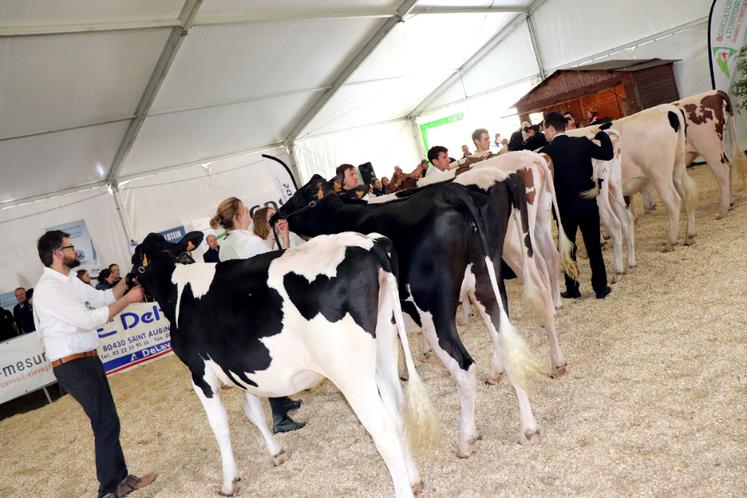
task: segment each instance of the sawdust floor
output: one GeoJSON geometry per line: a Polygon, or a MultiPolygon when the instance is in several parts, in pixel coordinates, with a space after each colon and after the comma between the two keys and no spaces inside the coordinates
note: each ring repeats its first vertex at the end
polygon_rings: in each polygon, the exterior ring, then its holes
{"type": "MultiPolygon", "coordinates": [[[[478,386],[477,424],[482,437],[472,458],[461,460],[454,456],[458,411],[458,395],[445,369],[434,360],[417,364],[440,414],[444,433],[443,450],[417,459],[426,485],[425,496],[747,496],[747,295],[747,203],[744,191],[738,192],[736,208],[726,220],[715,221],[718,197],[714,180],[705,166],[690,171],[701,188],[697,245],[667,254],[659,253],[666,225],[664,208],[640,218],[637,227],[638,266],[624,277],[607,300],[599,301],[590,296],[588,263],[581,261],[583,299],[566,303],[557,320],[562,348],[569,362],[569,374],[562,379],[537,381],[530,394],[542,433],[538,441],[525,447],[515,443],[519,427],[517,402],[508,384],[478,386]]],[[[293,456],[284,466],[273,468],[256,429],[244,418],[239,391],[224,393],[232,427],[233,447],[242,478],[241,496],[391,496],[390,478],[372,442],[334,386],[327,382],[301,396],[305,402],[295,418],[309,421],[304,430],[277,436],[293,456]]],[[[201,407],[192,390],[186,368],[173,356],[110,379],[122,424],[122,440],[131,473],[160,472],[156,484],[136,494],[142,497],[216,496],[221,474],[218,448],[201,407]]],[[[0,496],[95,496],[96,489],[91,432],[84,413],[68,395],[54,404],[0,421],[0,496]]],[[[513,280],[508,284],[514,322],[528,338],[535,352],[549,364],[548,346],[541,328],[519,301],[519,288],[513,280]]],[[[486,376],[490,354],[489,338],[483,325],[475,321],[461,330],[464,341],[478,363],[480,381],[486,376]]],[[[611,250],[605,251],[609,269],[611,250]]]]}

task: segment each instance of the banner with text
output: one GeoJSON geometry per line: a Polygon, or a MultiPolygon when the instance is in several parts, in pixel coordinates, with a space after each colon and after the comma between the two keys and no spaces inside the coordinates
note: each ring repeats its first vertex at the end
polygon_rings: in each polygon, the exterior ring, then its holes
{"type": "Polygon", "coordinates": [[[737,62],[737,56],[742,46],[745,34],[745,16],[747,8],[747,0],[714,0],[711,9],[709,19],[709,54],[711,77],[713,88],[724,91],[728,93],[733,79],[737,62]]]}
{"type": "Polygon", "coordinates": [[[41,337],[36,333],[29,333],[0,343],[0,404],[41,388],[56,381],[50,364],[46,357],[41,337]]]}
{"type": "Polygon", "coordinates": [[[109,374],[115,373],[140,364],[146,361],[163,356],[171,351],[170,332],[170,326],[168,321],[164,316],[157,303],[139,303],[131,305],[124,311],[117,315],[104,326],[98,329],[99,341],[98,351],[105,370],[109,374]]]}

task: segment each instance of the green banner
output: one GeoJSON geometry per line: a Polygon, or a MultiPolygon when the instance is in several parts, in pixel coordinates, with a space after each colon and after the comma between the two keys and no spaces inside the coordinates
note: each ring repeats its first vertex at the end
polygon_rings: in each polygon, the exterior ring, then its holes
{"type": "Polygon", "coordinates": [[[460,112],[443,118],[424,123],[420,125],[420,133],[426,155],[430,147],[429,143],[427,130],[430,129],[460,121],[464,119],[463,113],[460,112]]]}

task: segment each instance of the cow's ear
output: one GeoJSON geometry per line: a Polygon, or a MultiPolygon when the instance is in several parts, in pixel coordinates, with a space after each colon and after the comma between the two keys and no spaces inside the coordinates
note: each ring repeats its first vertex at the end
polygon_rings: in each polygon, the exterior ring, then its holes
{"type": "Polygon", "coordinates": [[[177,244],[170,244],[169,250],[175,255],[179,255],[186,251],[191,251],[197,248],[203,240],[204,234],[200,231],[194,231],[187,233],[177,244]]]}

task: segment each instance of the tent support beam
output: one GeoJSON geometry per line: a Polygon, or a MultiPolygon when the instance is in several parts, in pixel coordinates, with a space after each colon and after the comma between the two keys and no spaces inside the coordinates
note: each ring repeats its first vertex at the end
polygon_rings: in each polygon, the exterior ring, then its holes
{"type": "Polygon", "coordinates": [[[291,141],[285,141],[284,145],[287,151],[291,161],[290,168],[294,179],[296,183],[296,185],[300,186],[304,184],[303,180],[301,177],[300,172],[298,168],[297,161],[295,154],[295,142],[291,141]]]}
{"type": "Polygon", "coordinates": [[[526,19],[528,29],[533,50],[538,68],[539,75],[542,80],[546,79],[546,74],[540,49],[536,36],[535,28],[534,25],[533,18],[530,14],[526,19]]]}
{"type": "Polygon", "coordinates": [[[425,149],[423,141],[421,135],[420,129],[414,117],[410,117],[408,120],[410,124],[412,132],[413,139],[415,140],[416,148],[419,153],[421,158],[427,159],[427,151],[425,149]]]}
{"type": "Polygon", "coordinates": [[[375,49],[383,39],[396,24],[402,21],[405,16],[409,13],[416,4],[417,0],[406,0],[400,4],[395,15],[387,19],[384,23],[368,40],[365,44],[352,59],[343,68],[336,76],[330,88],[320,95],[303,116],[293,127],[286,138],[285,142],[292,142],[296,140],[301,132],[312,120],[324,106],[338,91],[350,76],[375,49]]]}
{"type": "Polygon", "coordinates": [[[135,239],[132,233],[130,232],[129,225],[126,214],[122,206],[121,200],[119,197],[119,192],[117,188],[113,188],[111,192],[115,205],[118,216],[126,239],[128,250],[131,256],[133,254],[133,250],[132,243],[135,239]]]}
{"type": "Polygon", "coordinates": [[[172,28],[171,32],[137,107],[134,118],[131,122],[116,153],[107,177],[107,182],[116,187],[117,178],[131,150],[170,67],[174,60],[183,41],[193,24],[194,20],[203,0],[186,0],[179,17],[180,25],[172,28]]]}
{"type": "Polygon", "coordinates": [[[0,202],[0,210],[8,208],[19,207],[17,206],[33,203],[39,201],[74,193],[80,192],[107,185],[107,182],[103,180],[96,181],[77,186],[46,193],[20,198],[0,202]]]}

